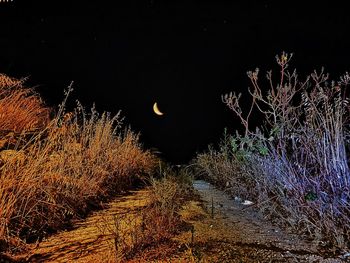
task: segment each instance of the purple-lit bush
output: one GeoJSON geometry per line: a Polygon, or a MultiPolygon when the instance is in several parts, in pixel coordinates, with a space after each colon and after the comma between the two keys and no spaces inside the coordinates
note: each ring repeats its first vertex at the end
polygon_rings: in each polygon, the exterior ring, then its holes
{"type": "Polygon", "coordinates": [[[325,244],[331,244],[341,248],[348,247],[350,239],[350,182],[349,159],[349,143],[350,139],[348,87],[350,82],[350,76],[348,72],[337,81],[329,81],[329,77],[322,69],[320,73],[314,72],[304,81],[299,81],[296,71],[288,71],[288,63],[292,56],[284,52],[281,56],[277,56],[277,62],[281,69],[279,76],[273,79],[271,71],[267,73],[268,88],[262,88],[258,79],[258,69],[253,72],[247,72],[252,84],[248,91],[252,99],[248,114],[244,112],[240,105],[240,95],[233,93],[227,94],[222,97],[223,101],[240,119],[245,129],[245,136],[228,136],[217,152],[212,151],[198,156],[196,161],[200,169],[215,181],[222,183],[217,177],[223,178],[229,175],[229,179],[225,178],[226,184],[233,194],[248,192],[262,210],[267,214],[281,222],[309,235],[325,244]],[[231,167],[239,166],[238,171],[218,172],[212,169],[215,155],[227,152],[225,162],[229,161],[236,164],[231,167]],[[254,132],[251,130],[249,118],[259,111],[265,118],[266,124],[254,132]],[[243,190],[237,191],[237,183],[243,190]]]}

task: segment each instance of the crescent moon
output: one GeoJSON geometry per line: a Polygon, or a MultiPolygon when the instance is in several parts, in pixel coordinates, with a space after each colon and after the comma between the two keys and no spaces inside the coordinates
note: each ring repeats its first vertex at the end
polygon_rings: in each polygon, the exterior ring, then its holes
{"type": "Polygon", "coordinates": [[[164,115],[163,114],[159,109],[156,101],[153,106],[153,110],[155,113],[156,114],[162,116],[160,115],[164,115]]]}

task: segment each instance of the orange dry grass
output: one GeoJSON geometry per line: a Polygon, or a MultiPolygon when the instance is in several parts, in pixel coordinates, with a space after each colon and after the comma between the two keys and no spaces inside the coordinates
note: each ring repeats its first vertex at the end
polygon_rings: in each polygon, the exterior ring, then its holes
{"type": "Polygon", "coordinates": [[[12,131],[16,133],[20,133],[24,131],[31,131],[45,126],[49,119],[48,115],[49,111],[44,105],[40,97],[31,89],[23,86],[23,80],[17,80],[7,77],[6,75],[0,74],[0,132],[12,131]]]}
{"type": "Polygon", "coordinates": [[[126,220],[130,215],[129,213],[125,215],[123,219],[129,227],[123,227],[119,222],[119,228],[113,229],[118,245],[118,254],[121,260],[124,259],[133,262],[137,262],[136,259],[140,259],[140,262],[149,262],[159,258],[165,258],[168,253],[173,253],[178,247],[173,246],[174,244],[170,239],[180,230],[182,221],[180,219],[179,212],[182,206],[187,200],[185,199],[188,195],[188,186],[179,180],[179,174],[172,174],[171,176],[165,177],[159,180],[151,180],[150,192],[148,194],[149,202],[138,215],[133,215],[130,221],[126,220]]]}
{"type": "Polygon", "coordinates": [[[99,201],[131,186],[135,181],[152,172],[156,164],[155,157],[148,151],[144,151],[139,142],[139,137],[127,129],[123,134],[119,131],[121,123],[119,115],[112,117],[106,113],[100,115],[93,109],[88,115],[79,105],[74,113],[67,114],[63,117],[58,116],[50,122],[44,130],[31,139],[30,143],[20,149],[22,154],[12,151],[12,158],[2,158],[2,166],[0,170],[0,240],[9,241],[9,237],[31,238],[44,236],[48,232],[59,229],[72,217],[83,216],[91,209],[91,205],[98,205],[99,201]]]}

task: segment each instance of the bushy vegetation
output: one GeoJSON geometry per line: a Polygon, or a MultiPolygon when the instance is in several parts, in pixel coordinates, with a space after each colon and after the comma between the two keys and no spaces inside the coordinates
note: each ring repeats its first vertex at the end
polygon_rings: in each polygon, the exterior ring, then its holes
{"type": "Polygon", "coordinates": [[[35,93],[33,89],[23,87],[25,79],[19,80],[9,77],[3,74],[0,74],[0,144],[0,148],[8,147],[8,144],[16,144],[15,136],[22,133],[35,131],[44,127],[49,123],[49,109],[45,106],[40,97],[35,93]]]}
{"type": "Polygon", "coordinates": [[[132,186],[134,182],[145,179],[145,176],[152,174],[157,162],[155,156],[149,151],[143,150],[142,146],[139,141],[139,136],[128,129],[123,129],[120,114],[113,116],[108,113],[99,114],[93,107],[88,113],[80,104],[71,112],[65,113],[65,103],[72,89],[69,87],[65,94],[66,96],[57,113],[53,118],[49,118],[49,109],[45,107],[39,95],[29,88],[24,88],[24,80],[15,80],[0,74],[0,140],[1,144],[0,163],[0,249],[17,248],[34,237],[39,238],[45,236],[47,232],[54,231],[60,228],[72,218],[84,216],[101,201],[132,186]]]}
{"type": "Polygon", "coordinates": [[[150,199],[149,203],[142,212],[139,226],[133,229],[139,237],[132,245],[132,249],[126,254],[126,257],[138,257],[142,263],[156,259],[166,259],[169,253],[174,253],[174,251],[163,251],[164,247],[166,247],[161,245],[171,242],[171,238],[181,231],[182,222],[179,213],[184,203],[188,201],[191,195],[192,185],[188,180],[181,180],[185,178],[188,179],[188,175],[182,176],[171,171],[172,172],[161,178],[151,180],[150,195],[150,199]]]}
{"type": "Polygon", "coordinates": [[[162,163],[160,169],[155,173],[155,177],[150,178],[148,187],[144,189],[146,191],[144,196],[147,200],[141,209],[119,214],[113,218],[113,224],[111,224],[111,218],[106,218],[103,223],[99,228],[102,236],[113,237],[109,239],[111,249],[107,255],[101,255],[94,261],[99,262],[122,262],[126,261],[139,262],[148,262],[168,259],[170,255],[178,252],[178,244],[171,239],[181,232],[184,224],[179,213],[183,206],[192,196],[193,190],[189,174],[183,169],[176,171],[168,164],[162,163]]]}
{"type": "Polygon", "coordinates": [[[271,71],[267,73],[267,88],[263,88],[260,83],[258,69],[247,73],[252,85],[249,89],[251,103],[246,113],[241,107],[240,102],[241,94],[231,93],[222,96],[222,100],[240,119],[245,131],[243,135],[225,135],[218,150],[210,148],[208,152],[199,154],[195,160],[200,173],[235,194],[254,200],[259,208],[266,214],[277,221],[320,241],[320,245],[330,245],[343,249],[350,246],[350,185],[349,152],[350,133],[348,88],[350,81],[348,72],[337,81],[330,81],[327,73],[315,71],[302,81],[298,77],[296,70],[290,71],[287,66],[292,56],[284,52],[275,58],[280,68],[280,74],[274,78],[271,71]],[[264,124],[253,131],[250,119],[254,113],[264,116],[264,124]]]}

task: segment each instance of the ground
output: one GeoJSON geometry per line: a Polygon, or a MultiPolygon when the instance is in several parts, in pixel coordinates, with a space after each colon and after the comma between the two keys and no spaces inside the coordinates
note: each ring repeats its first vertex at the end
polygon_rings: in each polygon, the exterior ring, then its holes
{"type": "Polygon", "coordinates": [[[137,238],[133,231],[141,223],[142,209],[147,205],[149,194],[147,189],[131,192],[126,196],[117,197],[102,210],[96,212],[86,219],[76,222],[73,229],[56,234],[39,243],[31,245],[31,250],[25,255],[18,256],[18,258],[30,262],[185,262],[322,262],[347,262],[339,256],[322,253],[317,249],[317,244],[303,239],[299,236],[282,230],[264,219],[253,205],[247,206],[231,198],[223,192],[216,189],[208,183],[203,181],[195,181],[194,186],[196,193],[193,199],[187,202],[180,211],[181,223],[177,232],[172,238],[138,249],[132,246],[137,238]],[[122,251],[128,251],[128,256],[123,255],[122,251]]]}

